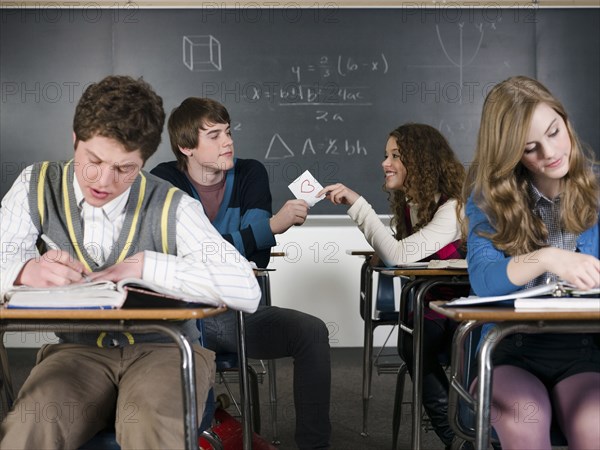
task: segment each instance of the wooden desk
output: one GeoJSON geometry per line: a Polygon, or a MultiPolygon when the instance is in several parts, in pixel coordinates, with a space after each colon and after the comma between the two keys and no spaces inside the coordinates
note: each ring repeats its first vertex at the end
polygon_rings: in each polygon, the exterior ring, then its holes
{"type": "MultiPolygon", "coordinates": [[[[0,336],[7,331],[39,331],[42,326],[55,332],[88,331],[93,327],[105,331],[139,333],[157,332],[169,336],[179,347],[182,360],[181,373],[182,390],[184,402],[185,432],[186,449],[191,450],[198,450],[198,419],[196,400],[196,387],[194,373],[194,360],[191,344],[172,321],[177,320],[199,319],[217,314],[226,310],[225,308],[208,308],[195,309],[129,309],[97,310],[85,309],[81,310],[51,309],[0,309],[0,336]]],[[[243,321],[238,344],[244,351],[240,353],[239,357],[245,356],[245,343],[243,337],[243,321]]],[[[250,420],[249,414],[244,417],[244,421],[250,420]]],[[[244,438],[244,449],[249,448],[244,438]]],[[[239,318],[243,314],[239,312],[239,318]]]]}
{"type": "Polygon", "coordinates": [[[445,302],[432,302],[430,305],[433,310],[461,323],[456,331],[453,342],[451,390],[450,406],[455,407],[459,396],[476,405],[475,448],[481,450],[488,448],[490,441],[490,424],[491,392],[493,369],[491,360],[493,351],[499,342],[508,335],[519,333],[539,334],[544,333],[600,333],[600,310],[517,311],[510,307],[481,306],[477,307],[444,307],[445,302]],[[489,322],[495,322],[494,339],[482,339],[478,357],[478,379],[477,400],[473,399],[457,380],[457,375],[462,373],[463,360],[462,355],[466,338],[473,328],[489,322]]]}

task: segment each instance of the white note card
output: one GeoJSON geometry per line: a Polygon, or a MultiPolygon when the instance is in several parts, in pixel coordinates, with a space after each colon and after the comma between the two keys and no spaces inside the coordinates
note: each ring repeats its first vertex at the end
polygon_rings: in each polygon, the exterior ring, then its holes
{"type": "Polygon", "coordinates": [[[305,200],[308,204],[310,208],[313,206],[324,198],[323,195],[320,199],[315,195],[323,189],[322,185],[318,182],[310,172],[307,170],[298,177],[298,178],[291,183],[288,187],[295,196],[296,198],[305,200]]]}

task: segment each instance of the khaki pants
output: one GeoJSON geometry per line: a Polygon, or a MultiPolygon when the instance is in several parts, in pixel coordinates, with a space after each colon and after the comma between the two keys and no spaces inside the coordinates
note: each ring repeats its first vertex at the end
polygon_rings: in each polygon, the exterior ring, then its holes
{"type": "MultiPolygon", "coordinates": [[[[177,449],[185,447],[182,391],[180,373],[181,361],[179,349],[175,344],[142,343],[120,348],[99,348],[74,344],[56,344],[43,346],[38,353],[36,365],[20,391],[14,406],[0,426],[0,446],[1,450],[18,449],[76,449],[101,430],[114,424],[118,441],[122,449],[177,449]]],[[[193,345],[197,392],[198,417],[201,421],[208,392],[214,383],[215,370],[214,353],[197,345],[193,345]]]]}

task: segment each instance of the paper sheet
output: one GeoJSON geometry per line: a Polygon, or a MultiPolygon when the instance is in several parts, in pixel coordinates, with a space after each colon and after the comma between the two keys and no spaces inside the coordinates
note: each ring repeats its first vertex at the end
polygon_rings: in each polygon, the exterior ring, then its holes
{"type": "Polygon", "coordinates": [[[291,183],[288,187],[295,196],[296,198],[305,200],[308,204],[310,208],[326,197],[324,196],[319,198],[315,195],[323,189],[322,185],[318,182],[310,172],[307,170],[298,177],[298,178],[291,183]]]}

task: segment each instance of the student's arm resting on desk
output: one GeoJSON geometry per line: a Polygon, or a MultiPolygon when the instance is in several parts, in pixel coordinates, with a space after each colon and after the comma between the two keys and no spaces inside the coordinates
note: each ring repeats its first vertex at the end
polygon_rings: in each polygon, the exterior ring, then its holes
{"type": "MultiPolygon", "coordinates": [[[[551,247],[542,249],[532,253],[522,255],[513,258],[496,249],[490,240],[479,235],[477,231],[492,232],[493,228],[483,211],[469,198],[466,205],[466,214],[469,220],[469,230],[467,240],[467,258],[471,285],[477,296],[491,296],[508,294],[519,289],[529,281],[547,271],[557,274],[560,278],[575,284],[581,288],[590,288],[593,283],[593,279],[598,280],[598,261],[593,252],[593,243],[597,243],[597,225],[593,228],[582,233],[578,241],[578,248],[583,254],[551,247]],[[579,245],[583,243],[591,243],[591,245],[579,245]],[[584,254],[588,252],[594,255],[584,254]]],[[[598,251],[596,247],[596,256],[598,251]]]]}
{"type": "Polygon", "coordinates": [[[364,198],[360,196],[349,209],[348,214],[363,233],[366,239],[387,266],[416,262],[431,255],[448,244],[460,238],[460,229],[457,222],[455,200],[448,200],[439,208],[430,222],[417,232],[398,242],[391,233],[390,228],[383,224],[372,207],[364,198]]]}

